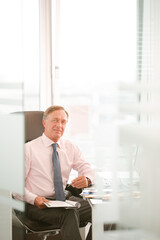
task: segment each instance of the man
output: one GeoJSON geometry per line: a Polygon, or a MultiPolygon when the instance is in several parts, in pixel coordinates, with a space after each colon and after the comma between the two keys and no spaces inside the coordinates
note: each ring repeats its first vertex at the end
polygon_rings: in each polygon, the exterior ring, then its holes
{"type": "MultiPolygon", "coordinates": [[[[64,190],[69,178],[72,168],[78,171],[78,177],[74,179],[71,183],[72,186],[78,188],[78,189],[88,187],[93,182],[94,174],[89,163],[85,161],[81,152],[78,147],[68,140],[62,139],[63,134],[68,120],[68,112],[61,106],[50,106],[44,113],[43,120],[44,132],[42,136],[25,144],[25,199],[27,203],[26,206],[26,213],[30,218],[50,224],[54,224],[56,228],[61,228],[61,233],[62,239],[69,240],[81,240],[79,229],[79,226],[87,222],[91,222],[91,210],[87,201],[81,198],[72,196],[68,199],[80,202],[81,207],[77,209],[53,208],[47,208],[44,202],[48,202],[51,199],[56,199],[55,189],[54,180],[54,168],[52,160],[53,148],[52,144],[57,143],[57,147],[62,177],[63,190],[64,190]]],[[[87,240],[91,239],[91,230],[87,236],[87,240]]]]}

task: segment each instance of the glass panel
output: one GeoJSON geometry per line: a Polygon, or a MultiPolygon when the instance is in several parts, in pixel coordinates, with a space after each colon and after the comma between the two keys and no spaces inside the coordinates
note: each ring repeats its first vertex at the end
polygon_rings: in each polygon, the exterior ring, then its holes
{"type": "Polygon", "coordinates": [[[0,157],[1,161],[0,166],[0,207],[2,215],[1,214],[0,223],[1,229],[0,231],[1,239],[11,239],[12,235],[12,207],[20,210],[24,211],[24,206],[23,202],[12,200],[12,193],[17,193],[24,196],[24,121],[23,116],[15,114],[10,114],[8,115],[0,115],[0,133],[1,131],[0,140],[1,144],[0,151],[0,157]]]}
{"type": "Polygon", "coordinates": [[[159,18],[160,4],[159,0],[121,1],[106,1],[100,0],[96,1],[61,0],[60,17],[60,35],[57,72],[55,81],[56,91],[54,98],[54,103],[64,105],[69,111],[70,117],[67,135],[81,147],[87,160],[91,162],[96,172],[96,181],[93,189],[96,198],[90,201],[93,207],[93,240],[102,239],[114,239],[121,240],[146,239],[151,240],[160,239],[159,224],[159,172],[159,112],[159,55],[159,30],[160,23],[159,18]]]}

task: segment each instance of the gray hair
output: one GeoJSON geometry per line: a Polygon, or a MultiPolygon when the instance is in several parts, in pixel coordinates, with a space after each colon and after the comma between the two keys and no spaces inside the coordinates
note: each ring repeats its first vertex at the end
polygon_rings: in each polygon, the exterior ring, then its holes
{"type": "Polygon", "coordinates": [[[49,114],[57,110],[63,110],[66,114],[68,119],[69,115],[67,111],[66,111],[64,107],[56,105],[53,105],[51,106],[45,110],[45,111],[43,115],[43,120],[45,120],[48,116],[49,114]]]}

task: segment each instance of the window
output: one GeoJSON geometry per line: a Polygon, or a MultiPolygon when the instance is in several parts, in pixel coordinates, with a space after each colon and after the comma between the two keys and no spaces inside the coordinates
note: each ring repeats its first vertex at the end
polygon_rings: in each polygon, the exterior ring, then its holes
{"type": "Polygon", "coordinates": [[[61,0],[59,7],[60,14],[58,19],[57,42],[56,49],[58,48],[55,65],[57,73],[54,83],[54,103],[63,105],[67,107],[71,115],[67,134],[80,145],[88,159],[95,164],[96,148],[97,143],[100,148],[105,146],[104,136],[108,129],[108,124],[118,121],[135,121],[134,117],[130,115],[124,116],[118,113],[118,105],[119,101],[123,102],[127,99],[131,102],[136,102],[136,94],[120,94],[118,90],[120,82],[131,83],[136,82],[136,1],[118,1],[94,0],[96,1],[88,0],[61,0]]]}
{"type": "Polygon", "coordinates": [[[0,72],[0,112],[3,113],[19,111],[26,109],[32,110],[33,109],[39,109],[39,3],[37,0],[31,1],[32,0],[27,1],[23,0],[23,1],[18,0],[14,1],[6,0],[1,3],[0,14],[1,35],[0,58],[0,63],[1,67],[0,72]]]}

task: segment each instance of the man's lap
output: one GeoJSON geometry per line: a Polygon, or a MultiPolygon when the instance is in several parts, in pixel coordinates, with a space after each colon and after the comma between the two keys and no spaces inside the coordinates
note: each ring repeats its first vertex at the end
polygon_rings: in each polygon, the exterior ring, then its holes
{"type": "Polygon", "coordinates": [[[79,215],[80,221],[80,227],[82,224],[82,226],[86,224],[84,223],[91,222],[92,217],[91,214],[91,208],[87,200],[85,200],[82,198],[77,197],[73,196],[72,196],[68,199],[70,200],[79,202],[81,205],[82,206],[78,209],[77,210],[79,215]]]}
{"type": "Polygon", "coordinates": [[[80,225],[81,226],[85,225],[85,223],[90,222],[91,222],[91,209],[89,204],[87,201],[77,197],[71,196],[69,199],[69,200],[76,201],[80,202],[81,206],[79,209],[74,209],[56,208],[48,208],[40,209],[34,205],[26,204],[26,215],[30,218],[34,220],[41,221],[50,224],[54,224],[55,226],[55,228],[59,228],[62,226],[64,219],[67,216],[65,215],[71,214],[71,211],[75,211],[79,219],[80,225]]]}

